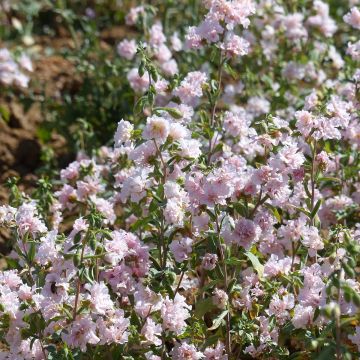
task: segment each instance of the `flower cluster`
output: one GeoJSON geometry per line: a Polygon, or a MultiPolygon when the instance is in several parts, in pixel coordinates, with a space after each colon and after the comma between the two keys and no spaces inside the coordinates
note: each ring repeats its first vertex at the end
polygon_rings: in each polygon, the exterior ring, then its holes
{"type": "Polygon", "coordinates": [[[20,57],[16,61],[13,56],[7,48],[2,48],[0,51],[0,83],[7,85],[12,85],[14,84],[23,88],[27,88],[29,83],[29,78],[24,71],[28,72],[32,72],[33,68],[32,63],[29,57],[23,52],[20,57]]]}
{"type": "MultiPolygon", "coordinates": [[[[274,359],[336,355],[338,359],[356,359],[360,351],[359,307],[360,215],[360,77],[358,65],[358,44],[351,41],[359,34],[359,8],[345,9],[335,20],[327,2],[316,1],[306,9],[295,1],[288,6],[283,1],[205,0],[205,20],[188,28],[184,47],[178,35],[167,36],[159,18],[147,27],[141,45],[125,39],[116,47],[120,56],[139,65],[127,72],[127,79],[136,96],[133,115],[119,121],[112,146],[102,146],[92,157],[81,154],[60,173],[60,182],[54,182],[55,191],[37,192],[32,198],[13,189],[13,204],[0,206],[0,224],[12,229],[14,245],[8,261],[8,269],[0,272],[0,317],[4,359],[19,359],[76,358],[84,353],[91,359],[128,355],[135,359],[228,360],[241,358],[274,359]],[[186,71],[179,71],[175,58],[182,59],[186,71]],[[235,33],[240,24],[244,29],[241,37],[235,33]]],[[[127,25],[135,25],[148,10],[141,6],[131,10],[126,19],[127,25]]]]}

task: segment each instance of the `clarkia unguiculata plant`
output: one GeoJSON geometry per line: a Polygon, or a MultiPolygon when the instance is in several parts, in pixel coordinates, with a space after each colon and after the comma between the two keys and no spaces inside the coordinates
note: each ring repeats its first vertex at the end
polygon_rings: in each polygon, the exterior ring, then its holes
{"type": "Polygon", "coordinates": [[[141,41],[126,39],[117,45],[118,54],[128,63],[127,79],[135,95],[134,114],[119,122],[112,147],[101,147],[93,158],[82,154],[61,172],[61,185],[42,180],[32,198],[20,193],[13,182],[9,182],[13,203],[0,207],[0,222],[13,231],[13,250],[8,259],[9,269],[0,273],[1,335],[4,359],[219,359],[357,359],[360,352],[359,215],[360,193],[359,47],[360,9],[355,6],[333,15],[328,4],[322,1],[306,2],[205,0],[205,15],[200,23],[170,35],[164,32],[160,14],[156,15],[153,7],[137,6],[126,17],[127,25],[137,25],[145,31],[141,41]]]}

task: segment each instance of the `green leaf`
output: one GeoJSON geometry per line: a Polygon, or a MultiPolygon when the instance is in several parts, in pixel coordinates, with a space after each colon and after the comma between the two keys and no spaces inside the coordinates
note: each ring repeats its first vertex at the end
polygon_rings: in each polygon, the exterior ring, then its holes
{"type": "Polygon", "coordinates": [[[279,223],[281,223],[282,219],[281,221],[281,215],[279,213],[277,208],[274,208],[273,213],[273,214],[276,218],[279,223]]]}
{"type": "Polygon", "coordinates": [[[311,210],[310,218],[313,219],[316,215],[321,205],[322,201],[322,199],[319,199],[316,204],[312,211],[311,210]]]}
{"type": "Polygon", "coordinates": [[[10,118],[10,112],[8,108],[2,105],[0,107],[0,118],[4,120],[6,122],[8,122],[10,118]]]}
{"type": "Polygon", "coordinates": [[[203,299],[202,299],[197,302],[195,306],[195,316],[200,319],[201,318],[208,312],[215,308],[215,306],[211,297],[203,299]]]}
{"type": "Polygon", "coordinates": [[[218,317],[214,319],[213,324],[209,329],[208,327],[208,331],[211,331],[216,329],[221,325],[222,321],[228,313],[228,310],[224,310],[218,317]]]}
{"type": "Polygon", "coordinates": [[[181,119],[183,115],[179,109],[168,107],[158,107],[153,110],[155,111],[161,111],[159,110],[165,111],[174,118],[177,119],[181,119]]]}
{"type": "Polygon", "coordinates": [[[29,263],[32,263],[35,257],[36,249],[36,244],[33,242],[31,242],[30,247],[28,253],[28,259],[29,263]]]}
{"type": "Polygon", "coordinates": [[[238,74],[226,61],[223,66],[224,66],[224,70],[235,80],[238,78],[238,74]]]}
{"type": "Polygon", "coordinates": [[[147,218],[140,219],[138,220],[130,226],[130,227],[132,231],[136,231],[137,230],[143,226],[148,224],[151,218],[149,217],[145,217],[147,218]]]}
{"type": "Polygon", "coordinates": [[[318,178],[318,181],[322,181],[335,182],[341,182],[341,179],[334,177],[322,177],[318,178]]]}
{"type": "Polygon", "coordinates": [[[311,216],[311,215],[310,211],[307,210],[301,207],[295,207],[297,210],[303,213],[310,218],[311,216]]]}
{"type": "Polygon", "coordinates": [[[331,346],[326,346],[326,344],[324,348],[321,352],[316,358],[316,360],[328,360],[335,359],[335,349],[331,346]]]}
{"type": "Polygon", "coordinates": [[[254,268],[257,272],[260,278],[264,277],[263,276],[264,267],[260,262],[257,257],[257,256],[252,253],[248,252],[245,253],[245,254],[251,262],[254,268]]]}
{"type": "Polygon", "coordinates": [[[245,261],[246,263],[246,260],[242,260],[234,257],[231,257],[227,259],[226,258],[225,263],[228,265],[240,266],[244,264],[245,261]]]}

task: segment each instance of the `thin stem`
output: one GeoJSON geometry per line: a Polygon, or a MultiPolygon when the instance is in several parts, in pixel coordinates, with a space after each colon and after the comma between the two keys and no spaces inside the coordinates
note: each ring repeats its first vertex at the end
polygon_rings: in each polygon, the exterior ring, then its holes
{"type": "MultiPolygon", "coordinates": [[[[228,288],[228,281],[227,266],[225,261],[224,250],[221,241],[220,232],[220,228],[218,216],[218,210],[219,209],[215,208],[216,221],[217,235],[219,247],[220,256],[221,262],[223,265],[223,269],[225,285],[226,291],[228,288]]],[[[231,355],[231,349],[230,318],[230,307],[229,302],[227,306],[228,308],[228,312],[226,316],[226,347],[226,351],[229,356],[231,355]]]]}
{"type": "Polygon", "coordinates": [[[261,186],[260,192],[257,203],[256,202],[255,206],[250,215],[250,218],[253,218],[256,212],[259,207],[260,206],[265,203],[266,200],[270,198],[269,197],[267,194],[264,198],[262,198],[263,190],[261,186]]]}
{"type": "MultiPolygon", "coordinates": [[[[223,69],[223,65],[226,59],[223,58],[223,54],[221,50],[218,72],[217,77],[218,87],[218,91],[212,107],[210,123],[210,128],[213,128],[215,123],[215,118],[217,106],[218,101],[221,89],[222,77],[223,69]]],[[[208,163],[210,163],[210,161],[212,153],[212,139],[210,136],[209,141],[209,148],[208,159],[208,163]]]]}
{"type": "Polygon", "coordinates": [[[174,298],[178,292],[182,282],[184,275],[186,271],[187,270],[183,270],[180,276],[179,282],[176,289],[174,293],[174,298]]]}
{"type": "Polygon", "coordinates": [[[341,328],[340,317],[341,313],[340,309],[341,293],[340,289],[344,274],[343,273],[343,269],[341,269],[340,272],[339,276],[340,284],[338,289],[337,300],[337,304],[339,308],[337,310],[335,315],[336,335],[336,358],[339,360],[343,359],[342,358],[341,349],[341,328]]]}
{"type": "MultiPolygon", "coordinates": [[[[166,268],[167,256],[167,247],[165,243],[164,234],[165,231],[164,226],[164,215],[162,210],[161,210],[160,231],[159,235],[160,239],[159,249],[160,265],[164,270],[166,268]]],[[[163,184],[164,186],[166,182],[167,172],[167,166],[166,162],[165,162],[160,149],[156,141],[157,140],[153,140],[162,165],[162,169],[163,175],[161,179],[162,186],[163,184]]]]}
{"type": "MultiPolygon", "coordinates": [[[[75,320],[77,314],[77,310],[79,298],[80,291],[81,287],[81,283],[80,276],[78,276],[76,292],[75,297],[75,302],[73,312],[73,320],[75,320]]],[[[80,264],[82,264],[84,256],[85,245],[86,243],[85,241],[86,237],[83,242],[83,244],[80,259],[80,264]]]]}
{"type": "MultiPolygon", "coordinates": [[[[313,150],[311,168],[311,175],[310,173],[311,179],[311,207],[310,211],[312,212],[314,208],[315,198],[315,165],[316,151],[317,143],[315,140],[313,150]]],[[[315,217],[313,217],[310,222],[313,227],[314,223],[315,217]]]]}

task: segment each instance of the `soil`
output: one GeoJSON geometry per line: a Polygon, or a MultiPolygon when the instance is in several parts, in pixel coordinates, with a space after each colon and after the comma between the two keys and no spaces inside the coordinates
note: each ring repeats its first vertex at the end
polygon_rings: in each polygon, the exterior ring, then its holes
{"type": "MultiPolygon", "coordinates": [[[[7,202],[7,190],[4,186],[4,182],[11,176],[16,176],[20,178],[20,187],[25,190],[33,186],[36,180],[36,171],[41,165],[41,145],[38,139],[37,134],[38,127],[42,120],[41,107],[40,102],[35,102],[26,110],[16,95],[9,98],[0,98],[0,104],[9,114],[9,118],[7,122],[0,120],[0,204],[7,202]]],[[[76,80],[73,74],[73,69],[70,63],[58,56],[41,57],[40,60],[34,60],[34,71],[31,76],[32,82],[38,84],[38,90],[33,91],[40,94],[40,88],[44,88],[46,96],[53,97],[58,97],[63,90],[72,86],[76,80]]],[[[53,136],[50,145],[54,150],[63,148],[65,141],[58,136],[53,136]]]]}

